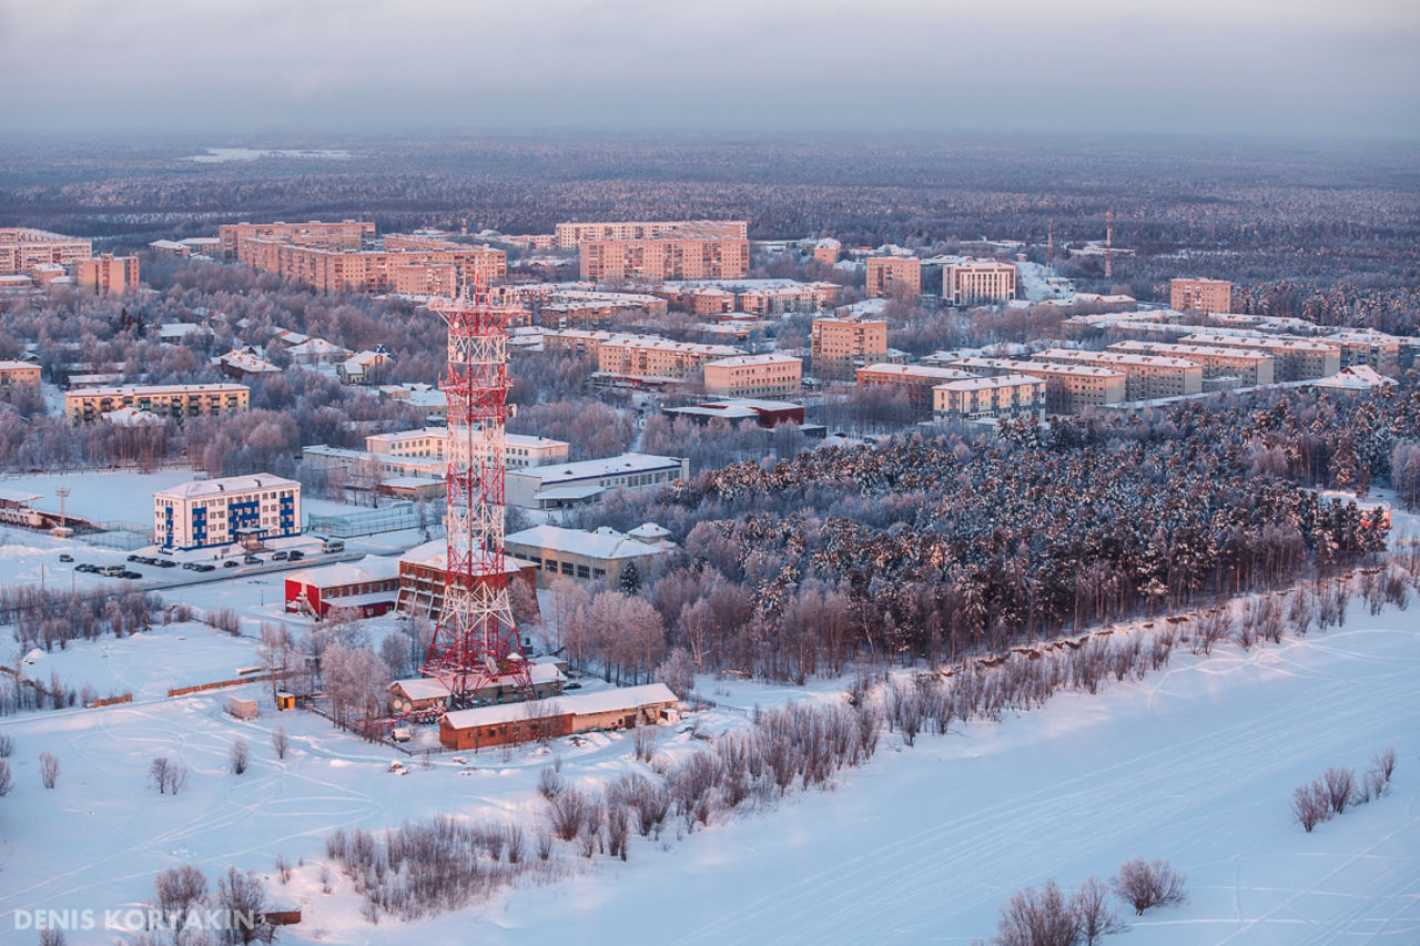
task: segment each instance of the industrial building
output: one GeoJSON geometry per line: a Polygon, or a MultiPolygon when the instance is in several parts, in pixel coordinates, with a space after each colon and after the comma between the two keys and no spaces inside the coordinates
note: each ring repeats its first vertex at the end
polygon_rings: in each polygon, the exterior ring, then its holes
{"type": "Polygon", "coordinates": [[[973,377],[945,382],[932,387],[934,419],[940,421],[1012,417],[1024,415],[1038,417],[1044,413],[1046,406],[1046,381],[1030,375],[1008,375],[989,377],[973,377]]]}
{"type": "Polygon", "coordinates": [[[802,381],[802,359],[785,354],[769,353],[754,355],[739,355],[707,361],[703,365],[704,388],[707,394],[728,397],[783,397],[799,394],[802,381]]]}
{"type": "Polygon", "coordinates": [[[648,490],[658,489],[672,482],[689,477],[689,460],[682,458],[627,453],[615,457],[509,470],[505,478],[506,499],[509,505],[538,509],[559,509],[593,501],[610,489],[648,490]]]}
{"type": "Polygon", "coordinates": [[[154,542],[167,551],[217,547],[236,543],[299,535],[301,531],[301,486],[298,482],[267,474],[192,481],[154,493],[154,542]]]}
{"type": "Polygon", "coordinates": [[[232,383],[207,383],[180,385],[124,385],[77,388],[65,392],[64,408],[65,416],[75,423],[92,421],[102,414],[124,407],[132,407],[158,415],[181,419],[186,417],[238,412],[248,409],[251,390],[244,385],[232,383]]]}
{"type": "MultiPolygon", "coordinates": [[[[417,677],[396,680],[389,684],[390,710],[397,715],[431,719],[443,714],[449,707],[451,694],[447,686],[433,677],[417,677]]],[[[544,700],[558,695],[566,681],[565,674],[554,663],[534,662],[528,666],[532,700],[544,700]]],[[[472,689],[463,695],[467,701],[484,705],[495,705],[520,702],[529,695],[505,685],[491,685],[472,689]]]]}
{"type": "MultiPolygon", "coordinates": [[[[444,598],[447,581],[447,544],[445,540],[435,540],[413,547],[399,557],[399,587],[397,609],[400,613],[427,618],[436,623],[443,617],[444,598]]],[[[536,603],[537,567],[531,563],[509,556],[502,556],[503,572],[510,582],[521,582],[528,591],[530,600],[536,603]]]]}
{"type": "Polygon", "coordinates": [[[502,704],[446,713],[440,720],[440,742],[446,748],[465,751],[553,738],[593,730],[616,730],[676,721],[678,698],[665,684],[654,683],[570,696],[563,696],[530,704],[502,704]]]}
{"type": "Polygon", "coordinates": [[[565,528],[553,525],[541,525],[507,535],[504,543],[509,554],[539,567],[539,583],[544,585],[553,577],[559,575],[581,581],[604,581],[614,587],[630,565],[643,580],[649,576],[656,559],[674,551],[678,547],[668,539],[669,531],[653,523],[646,523],[624,534],[604,525],[592,531],[565,528]]]}
{"type": "Polygon", "coordinates": [[[1200,393],[1203,388],[1203,367],[1196,362],[1177,357],[1113,351],[1091,351],[1071,349],[1051,349],[1034,355],[1035,360],[1096,366],[1123,372],[1126,379],[1126,400],[1147,400],[1200,393]]]}

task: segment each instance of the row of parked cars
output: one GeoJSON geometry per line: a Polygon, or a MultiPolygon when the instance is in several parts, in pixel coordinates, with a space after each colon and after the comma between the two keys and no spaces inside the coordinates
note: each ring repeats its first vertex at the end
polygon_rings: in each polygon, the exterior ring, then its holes
{"type": "MultiPolygon", "coordinates": [[[[108,577],[112,577],[124,579],[139,579],[143,577],[140,573],[131,570],[121,565],[100,566],[89,563],[79,563],[74,569],[79,572],[90,573],[108,577]]],[[[72,556],[61,555],[61,561],[67,559],[72,561],[72,556]]]]}

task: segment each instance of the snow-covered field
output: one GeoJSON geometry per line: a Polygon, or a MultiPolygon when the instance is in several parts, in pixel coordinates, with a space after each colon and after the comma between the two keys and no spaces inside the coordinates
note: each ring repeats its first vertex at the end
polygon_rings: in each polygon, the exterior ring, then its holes
{"type": "MultiPolygon", "coordinates": [[[[344,882],[325,896],[304,870],[275,896],[303,903],[305,921],[282,933],[285,941],[369,943],[662,943],[668,935],[688,943],[963,943],[992,934],[998,909],[1014,890],[1052,878],[1069,888],[1092,874],[1107,878],[1128,857],[1167,858],[1187,875],[1190,901],[1135,921],[1119,944],[1236,944],[1411,943],[1420,938],[1420,629],[1412,612],[1357,613],[1346,629],[1244,654],[1229,646],[1201,659],[1178,651],[1171,669],[1096,695],[1062,694],[1041,711],[920,740],[908,750],[891,734],[869,767],[844,772],[833,791],[794,795],[771,810],[744,814],[662,847],[634,838],[629,865],[600,859],[559,883],[521,889],[493,903],[417,924],[365,925],[344,882]],[[1305,834],[1289,819],[1290,790],[1334,764],[1362,768],[1387,745],[1400,755],[1393,794],[1305,834]]],[[[31,942],[34,933],[12,929],[13,910],[122,907],[151,897],[153,872],[181,863],[198,863],[211,875],[231,864],[269,873],[276,854],[310,863],[321,856],[323,837],[336,826],[380,827],[441,813],[540,818],[535,779],[554,751],[572,778],[606,780],[632,764],[629,736],[597,736],[583,744],[466,754],[467,766],[445,754],[401,777],[384,771],[395,752],[341,735],[310,713],[272,713],[243,724],[222,715],[223,693],[131,707],[0,720],[0,731],[15,738],[15,789],[0,806],[0,942],[31,942]],[[182,759],[194,772],[183,795],[161,798],[147,785],[147,761],[160,752],[182,759]],[[239,733],[252,742],[253,769],[240,779],[225,771],[226,751],[239,733]],[[35,759],[39,751],[55,752],[62,766],[58,789],[41,789],[35,759]],[[268,739],[278,722],[291,731],[293,751],[284,763],[273,758],[268,739]]],[[[806,690],[706,680],[701,688],[725,704],[705,721],[711,731],[737,724],[752,705],[832,696],[825,684],[806,690]]],[[[684,752],[696,745],[682,728],[660,730],[663,751],[684,752]]]]}

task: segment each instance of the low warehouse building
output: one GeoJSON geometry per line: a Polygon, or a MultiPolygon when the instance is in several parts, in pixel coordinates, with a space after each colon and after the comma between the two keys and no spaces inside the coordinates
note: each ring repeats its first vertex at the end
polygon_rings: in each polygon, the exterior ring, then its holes
{"type": "MultiPolygon", "coordinates": [[[[393,681],[388,688],[391,712],[399,715],[441,712],[448,708],[451,693],[447,686],[438,679],[430,677],[416,677],[393,681]]],[[[533,662],[528,665],[534,700],[543,700],[559,695],[567,678],[557,663],[533,662]]],[[[480,688],[470,694],[470,700],[484,704],[503,704],[521,700],[523,695],[513,687],[499,684],[480,688]]]]}
{"type": "Polygon", "coordinates": [[[356,562],[347,562],[296,571],[285,578],[285,611],[308,614],[321,620],[333,609],[353,613],[362,618],[380,615],[394,609],[399,591],[399,560],[392,557],[367,556],[356,562]]]}
{"type": "Polygon", "coordinates": [[[530,703],[512,703],[446,713],[440,720],[440,741],[448,749],[466,750],[506,745],[600,729],[626,729],[674,721],[678,698],[665,684],[655,683],[530,703]]]}

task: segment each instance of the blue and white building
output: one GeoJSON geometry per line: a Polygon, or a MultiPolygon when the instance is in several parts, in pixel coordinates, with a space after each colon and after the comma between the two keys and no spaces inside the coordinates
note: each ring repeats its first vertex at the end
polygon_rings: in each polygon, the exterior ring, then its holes
{"type": "Polygon", "coordinates": [[[189,550],[224,546],[250,539],[259,540],[299,535],[301,531],[300,483],[266,473],[193,481],[154,493],[154,539],[159,548],[167,550],[189,550]]]}

